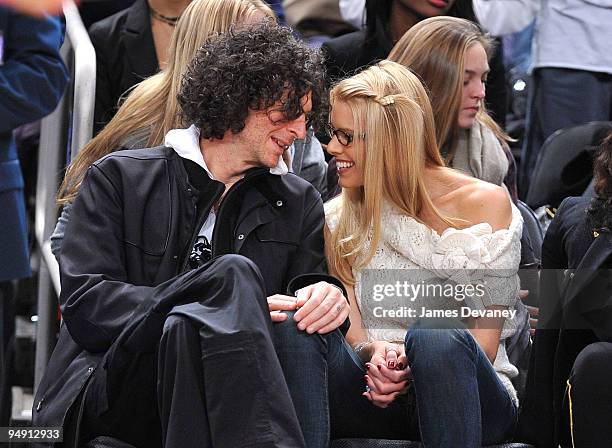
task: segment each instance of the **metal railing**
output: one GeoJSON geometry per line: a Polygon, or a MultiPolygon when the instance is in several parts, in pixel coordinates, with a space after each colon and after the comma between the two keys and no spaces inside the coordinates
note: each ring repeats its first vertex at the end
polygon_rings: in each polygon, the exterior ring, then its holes
{"type": "Polygon", "coordinates": [[[75,5],[71,0],[66,0],[63,6],[66,23],[66,33],[61,55],[72,76],[69,86],[54,112],[42,120],[39,150],[35,216],[35,232],[36,246],[35,253],[39,260],[38,309],[34,386],[37,387],[45,370],[55,344],[57,316],[57,299],[60,289],[59,266],[51,251],[49,238],[55,226],[58,214],[56,195],[60,180],[60,175],[66,162],[72,159],[92,137],[95,96],[96,68],[96,58],[94,49],[75,5]]]}

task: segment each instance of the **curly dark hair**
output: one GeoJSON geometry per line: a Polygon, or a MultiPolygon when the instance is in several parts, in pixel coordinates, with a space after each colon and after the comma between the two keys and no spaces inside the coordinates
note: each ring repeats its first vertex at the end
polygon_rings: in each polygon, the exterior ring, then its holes
{"type": "Polygon", "coordinates": [[[321,112],[327,104],[324,67],[320,53],[310,48],[293,37],[290,29],[268,22],[236,27],[226,33],[215,36],[201,47],[189,65],[183,78],[178,98],[184,119],[200,128],[200,137],[208,139],[222,139],[227,129],[236,134],[243,130],[250,110],[263,110],[282,100],[282,111],[286,120],[293,120],[304,113],[299,100],[310,91],[312,95],[312,111],[308,118],[314,122],[319,120],[321,112]]]}
{"type": "Polygon", "coordinates": [[[612,228],[612,130],[610,130],[607,136],[603,141],[599,149],[595,158],[593,167],[595,184],[594,189],[597,196],[592,201],[589,210],[594,227],[601,227],[612,228]]]}
{"type": "Polygon", "coordinates": [[[612,199],[612,131],[610,131],[607,137],[603,141],[599,149],[594,162],[594,170],[595,184],[594,188],[599,198],[607,200],[612,199]]]}

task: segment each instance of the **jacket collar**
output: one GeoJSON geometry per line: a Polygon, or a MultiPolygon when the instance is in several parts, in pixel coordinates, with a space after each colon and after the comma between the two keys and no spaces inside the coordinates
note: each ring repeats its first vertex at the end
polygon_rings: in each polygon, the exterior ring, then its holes
{"type": "MultiPolygon", "coordinates": [[[[270,204],[273,208],[277,208],[281,207],[285,200],[284,196],[278,191],[277,184],[280,180],[278,177],[271,174],[268,169],[261,167],[252,168],[246,172],[244,178],[236,184],[236,188],[244,189],[245,187],[250,186],[257,192],[257,197],[262,200],[270,204]]],[[[191,160],[179,156],[173,152],[181,164],[184,170],[185,188],[187,189],[189,185],[197,190],[195,194],[201,194],[206,192],[215,190],[217,185],[223,185],[220,182],[210,178],[204,170],[197,164],[191,160]]],[[[261,201],[254,200],[250,203],[256,203],[261,201]]]]}
{"type": "MultiPolygon", "coordinates": [[[[173,148],[176,153],[181,157],[192,161],[204,169],[211,179],[215,179],[213,174],[208,168],[204,159],[200,145],[200,131],[195,125],[191,125],[188,129],[174,129],[169,131],[165,137],[165,146],[173,148]]],[[[288,173],[288,168],[281,156],[276,167],[269,169],[271,174],[280,175],[284,175],[288,173]]]]}
{"type": "Polygon", "coordinates": [[[151,74],[159,71],[159,64],[155,50],[150,21],[150,10],[146,0],[138,0],[128,9],[125,27],[123,34],[124,43],[131,62],[131,67],[136,77],[144,79],[151,74]]]}

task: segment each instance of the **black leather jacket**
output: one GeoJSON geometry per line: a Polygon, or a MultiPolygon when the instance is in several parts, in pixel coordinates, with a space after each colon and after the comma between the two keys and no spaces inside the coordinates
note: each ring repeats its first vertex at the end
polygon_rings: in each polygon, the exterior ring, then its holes
{"type": "MultiPolygon", "coordinates": [[[[171,148],[159,148],[116,152],[92,164],[73,207],[73,214],[67,229],[60,260],[62,289],[60,299],[64,322],[60,331],[60,338],[35,398],[33,416],[34,425],[58,426],[64,423],[68,411],[105,353],[124,328],[135,319],[159,311],[159,304],[186,291],[178,280],[187,269],[188,257],[198,232],[211,207],[224,192],[224,185],[209,178],[201,167],[190,161],[180,158],[171,148]]],[[[264,167],[251,170],[229,190],[218,209],[212,244],[213,257],[229,253],[241,254],[251,259],[260,269],[268,295],[286,292],[290,281],[304,274],[326,272],[323,243],[324,212],[320,195],[309,183],[292,174],[281,176],[272,175],[264,167]]]]}

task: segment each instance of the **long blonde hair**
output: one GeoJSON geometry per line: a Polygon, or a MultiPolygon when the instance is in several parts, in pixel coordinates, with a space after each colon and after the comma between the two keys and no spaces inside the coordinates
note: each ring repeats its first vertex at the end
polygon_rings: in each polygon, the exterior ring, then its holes
{"type": "Polygon", "coordinates": [[[364,268],[373,256],[381,236],[381,199],[385,199],[405,214],[417,219],[424,206],[452,226],[450,220],[442,217],[433,204],[425,186],[424,173],[426,167],[443,167],[444,163],[437,148],[433,115],[427,93],[417,77],[402,65],[388,61],[383,61],[339,83],[331,90],[330,101],[332,108],[338,101],[347,106],[352,113],[354,138],[353,144],[357,166],[363,167],[364,186],[355,188],[344,188],[340,199],[340,214],[338,224],[332,232],[327,254],[331,270],[347,283],[352,283],[351,267],[358,270],[364,268]]]}
{"type": "MultiPolygon", "coordinates": [[[[421,21],[409,29],[396,44],[390,53],[388,59],[406,66],[418,76],[429,90],[435,121],[438,147],[448,149],[447,163],[451,162],[459,131],[457,123],[461,105],[466,51],[476,43],[480,43],[490,58],[494,45],[492,39],[485,35],[476,24],[464,19],[445,16],[438,16],[421,21]]],[[[490,116],[482,106],[476,118],[481,123],[490,128],[501,142],[512,140],[508,136],[490,116]]]]}
{"type": "Polygon", "coordinates": [[[187,126],[181,120],[177,98],[183,74],[188,64],[202,44],[214,34],[228,31],[233,24],[244,22],[257,13],[262,14],[273,20],[274,15],[271,9],[261,0],[194,0],[183,12],[174,32],[168,49],[169,61],[165,70],[143,81],[133,88],[113,118],[98,135],[85,146],[68,168],[58,194],[58,204],[71,203],[76,196],[89,166],[98,159],[121,148],[126,138],[144,131],[149,134],[147,147],[162,145],[164,136],[169,130],[187,126]]]}

